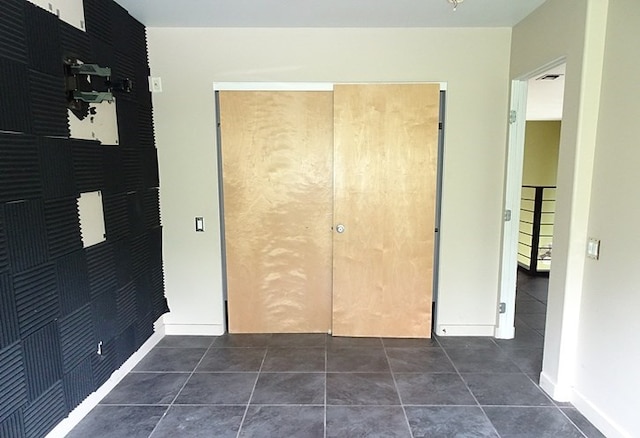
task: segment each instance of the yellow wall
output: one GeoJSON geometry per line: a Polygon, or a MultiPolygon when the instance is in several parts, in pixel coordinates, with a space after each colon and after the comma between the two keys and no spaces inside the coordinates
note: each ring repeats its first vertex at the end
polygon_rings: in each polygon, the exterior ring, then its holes
{"type": "Polygon", "coordinates": [[[522,185],[551,186],[556,186],[561,121],[529,121],[526,123],[524,156],[522,185]]]}
{"type": "Polygon", "coordinates": [[[150,64],[153,76],[161,76],[164,90],[154,95],[154,114],[161,183],[161,208],[163,222],[166,290],[171,312],[165,319],[169,332],[216,333],[223,329],[222,261],[219,222],[215,116],[213,82],[447,82],[447,104],[440,261],[440,292],[436,322],[450,334],[493,334],[496,320],[503,186],[508,105],[510,28],[446,29],[364,29],[148,28],[150,64]],[[194,233],[193,226],[194,216],[205,216],[206,233],[194,233]]]}

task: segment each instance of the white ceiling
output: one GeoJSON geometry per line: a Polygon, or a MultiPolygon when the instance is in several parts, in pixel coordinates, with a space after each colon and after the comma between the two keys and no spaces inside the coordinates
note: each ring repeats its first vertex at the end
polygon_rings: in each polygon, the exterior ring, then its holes
{"type": "Polygon", "coordinates": [[[563,101],[565,78],[565,64],[564,64],[535,76],[528,81],[526,120],[562,120],[563,101]],[[539,78],[549,74],[558,74],[559,78],[551,80],[543,80],[539,78]]]}
{"type": "Polygon", "coordinates": [[[455,12],[448,0],[115,0],[147,27],[511,27],[517,23],[542,4],[546,0],[466,0],[460,4],[455,12]]]}

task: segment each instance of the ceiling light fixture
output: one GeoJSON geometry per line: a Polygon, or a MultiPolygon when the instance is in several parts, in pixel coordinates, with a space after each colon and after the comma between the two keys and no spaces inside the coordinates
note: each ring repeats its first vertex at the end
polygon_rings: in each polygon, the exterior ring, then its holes
{"type": "Polygon", "coordinates": [[[447,1],[453,5],[453,11],[456,11],[459,4],[463,2],[465,0],[449,0],[447,1]]]}

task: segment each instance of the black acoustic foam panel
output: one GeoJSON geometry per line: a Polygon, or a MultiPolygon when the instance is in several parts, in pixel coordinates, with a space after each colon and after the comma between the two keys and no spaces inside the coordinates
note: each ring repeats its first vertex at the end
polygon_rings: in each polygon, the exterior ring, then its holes
{"type": "Polygon", "coordinates": [[[45,201],[45,214],[48,243],[50,257],[54,259],[79,250],[83,248],[78,212],[77,201],[75,198],[64,198],[53,201],[45,201]]]}
{"type": "Polygon", "coordinates": [[[15,412],[27,403],[27,391],[25,375],[24,360],[20,343],[16,343],[10,347],[0,350],[0,395],[0,422],[4,422],[8,418],[15,412]]]}
{"type": "Polygon", "coordinates": [[[124,169],[123,164],[122,151],[119,146],[104,146],[103,144],[102,149],[103,159],[102,163],[103,167],[104,183],[103,194],[121,194],[126,191],[126,186],[124,176],[124,169]]]}
{"type": "Polygon", "coordinates": [[[77,59],[83,62],[83,63],[92,62],[92,53],[90,40],[88,34],[85,32],[80,31],[73,26],[59,19],[58,21],[63,58],[77,59]]]}
{"type": "Polygon", "coordinates": [[[19,272],[47,262],[48,258],[48,248],[44,210],[44,203],[40,201],[22,201],[4,204],[4,214],[10,264],[14,272],[19,272]]]}
{"type": "Polygon", "coordinates": [[[14,291],[21,338],[23,339],[42,328],[47,324],[59,317],[59,309],[55,267],[54,263],[49,263],[14,275],[13,287],[14,291]]]}
{"type": "Polygon", "coordinates": [[[40,161],[40,174],[42,187],[45,199],[49,199],[69,197],[77,197],[76,187],[74,179],[73,156],[72,142],[67,139],[43,137],[38,137],[38,149],[40,161]]]}
{"type": "Polygon", "coordinates": [[[63,385],[67,407],[70,411],[77,407],[86,397],[94,391],[95,387],[93,380],[93,372],[90,357],[87,357],[76,367],[64,375],[63,380],[63,385]]]}
{"type": "Polygon", "coordinates": [[[24,412],[24,417],[26,436],[30,438],[35,437],[42,438],[49,432],[63,419],[67,416],[68,412],[65,401],[62,381],[59,381],[35,401],[27,406],[24,412]]]}
{"type": "Polygon", "coordinates": [[[8,273],[0,274],[0,350],[7,347],[19,340],[19,329],[16,305],[11,279],[8,273]]]}
{"type": "Polygon", "coordinates": [[[86,24],[86,30],[91,36],[102,40],[102,41],[111,43],[113,39],[111,21],[111,11],[114,6],[111,1],[99,0],[84,0],[84,12],[86,24]]]}
{"type": "Polygon", "coordinates": [[[96,354],[92,355],[91,364],[92,369],[94,386],[97,388],[104,384],[117,368],[116,364],[117,360],[117,350],[115,344],[115,339],[108,341],[102,343],[102,355],[98,355],[96,354]]]}
{"type": "Polygon", "coordinates": [[[91,303],[92,307],[95,333],[97,340],[104,342],[113,338],[117,335],[118,323],[116,290],[109,290],[92,299],[91,303]]]}
{"type": "Polygon", "coordinates": [[[137,302],[135,284],[132,282],[119,289],[117,293],[118,332],[122,333],[124,331],[135,323],[137,319],[137,302]]]}
{"type": "Polygon", "coordinates": [[[27,63],[27,45],[25,36],[24,9],[24,0],[3,0],[2,5],[2,14],[0,14],[0,58],[6,58],[23,63],[27,63]]]}
{"type": "Polygon", "coordinates": [[[91,305],[87,304],[70,315],[58,321],[60,335],[63,371],[64,373],[68,373],[86,359],[95,353],[97,345],[94,332],[91,305]]]}
{"type": "Polygon", "coordinates": [[[18,411],[9,416],[6,420],[0,422],[0,437],[25,438],[24,419],[21,411],[18,411]]]}
{"type": "Polygon", "coordinates": [[[0,202],[6,202],[37,198],[42,197],[42,189],[40,180],[39,169],[38,151],[35,137],[27,135],[0,133],[0,173],[0,202]]]}
{"type": "Polygon", "coordinates": [[[0,206],[0,275],[4,272],[9,270],[7,245],[5,229],[4,213],[4,209],[0,206]]]}
{"type": "Polygon", "coordinates": [[[89,282],[92,299],[106,292],[114,292],[117,288],[117,282],[114,256],[112,246],[107,242],[103,242],[92,246],[86,249],[89,282]]]}
{"type": "Polygon", "coordinates": [[[109,241],[115,241],[127,237],[131,233],[128,212],[128,194],[104,195],[103,197],[103,204],[106,236],[109,241]]]}
{"type": "Polygon", "coordinates": [[[77,191],[82,193],[101,190],[104,185],[104,179],[102,170],[103,160],[101,147],[99,143],[94,141],[74,140],[70,140],[72,147],[74,177],[77,191]]]}
{"type": "Polygon", "coordinates": [[[56,322],[51,322],[38,331],[23,339],[22,343],[24,352],[28,395],[30,402],[34,401],[58,381],[62,378],[62,369],[60,349],[60,341],[56,322]],[[42,360],[45,356],[48,360],[42,360]]]}
{"type": "Polygon", "coordinates": [[[69,412],[99,386],[153,334],[155,320],[168,310],[164,292],[158,189],[159,183],[151,101],[146,81],[149,74],[145,28],[111,0],[84,0],[87,33],[77,29],[25,0],[3,0],[0,22],[0,436],[14,438],[42,438],[69,412]],[[115,97],[121,144],[105,146],[95,141],[69,139],[63,63],[68,57],[112,68],[113,79],[130,78],[134,91],[115,97]],[[83,192],[102,191],[107,241],[89,248],[82,248],[76,199],[83,192]],[[102,342],[102,355],[96,353],[97,341],[102,342]]]}
{"type": "Polygon", "coordinates": [[[57,16],[31,3],[27,2],[25,5],[25,20],[29,59],[29,64],[31,68],[40,72],[56,76],[62,76],[64,73],[63,60],[59,30],[59,20],[57,16]]]}
{"type": "Polygon", "coordinates": [[[68,115],[66,95],[62,90],[65,90],[65,80],[62,74],[56,76],[30,69],[28,74],[29,78],[29,92],[31,113],[33,120],[33,131],[36,135],[43,136],[69,137],[70,133],[68,123],[68,115]]]}
{"type": "Polygon", "coordinates": [[[66,316],[90,302],[90,287],[86,254],[85,250],[80,250],[55,260],[57,279],[61,316],[66,316]]]}
{"type": "Polygon", "coordinates": [[[4,78],[0,82],[0,101],[3,103],[0,106],[0,130],[31,133],[33,128],[30,106],[29,87],[29,81],[27,65],[16,61],[0,57],[0,78],[4,78]]]}

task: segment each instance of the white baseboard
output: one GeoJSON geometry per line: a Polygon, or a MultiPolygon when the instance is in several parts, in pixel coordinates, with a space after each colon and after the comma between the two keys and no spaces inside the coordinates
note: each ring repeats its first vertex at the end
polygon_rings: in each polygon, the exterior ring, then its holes
{"type": "Polygon", "coordinates": [[[573,392],[571,387],[560,385],[553,379],[547,374],[543,371],[540,375],[540,387],[553,399],[560,402],[570,402],[572,398],[572,394],[573,392]]]}
{"type": "Polygon", "coordinates": [[[99,388],[91,394],[49,433],[45,438],[61,438],[65,436],[95,407],[151,350],[165,335],[164,325],[161,317],[154,324],[154,333],[124,364],[112,374],[110,378],[99,388]]]}
{"type": "Polygon", "coordinates": [[[632,438],[632,434],[626,431],[618,425],[607,415],[600,410],[592,402],[579,392],[574,390],[572,400],[573,405],[595,426],[608,438],[632,438]]]}
{"type": "Polygon", "coordinates": [[[495,334],[494,336],[498,339],[514,339],[515,337],[515,326],[511,325],[513,326],[500,327],[496,327],[495,330],[495,334]]]}
{"type": "Polygon", "coordinates": [[[166,335],[183,335],[206,336],[219,336],[225,333],[225,329],[223,324],[169,324],[165,323],[164,327],[166,335]]]}
{"type": "Polygon", "coordinates": [[[495,330],[495,325],[451,325],[443,324],[441,325],[437,325],[436,330],[436,334],[439,336],[487,336],[491,337],[494,336],[495,330]]]}

